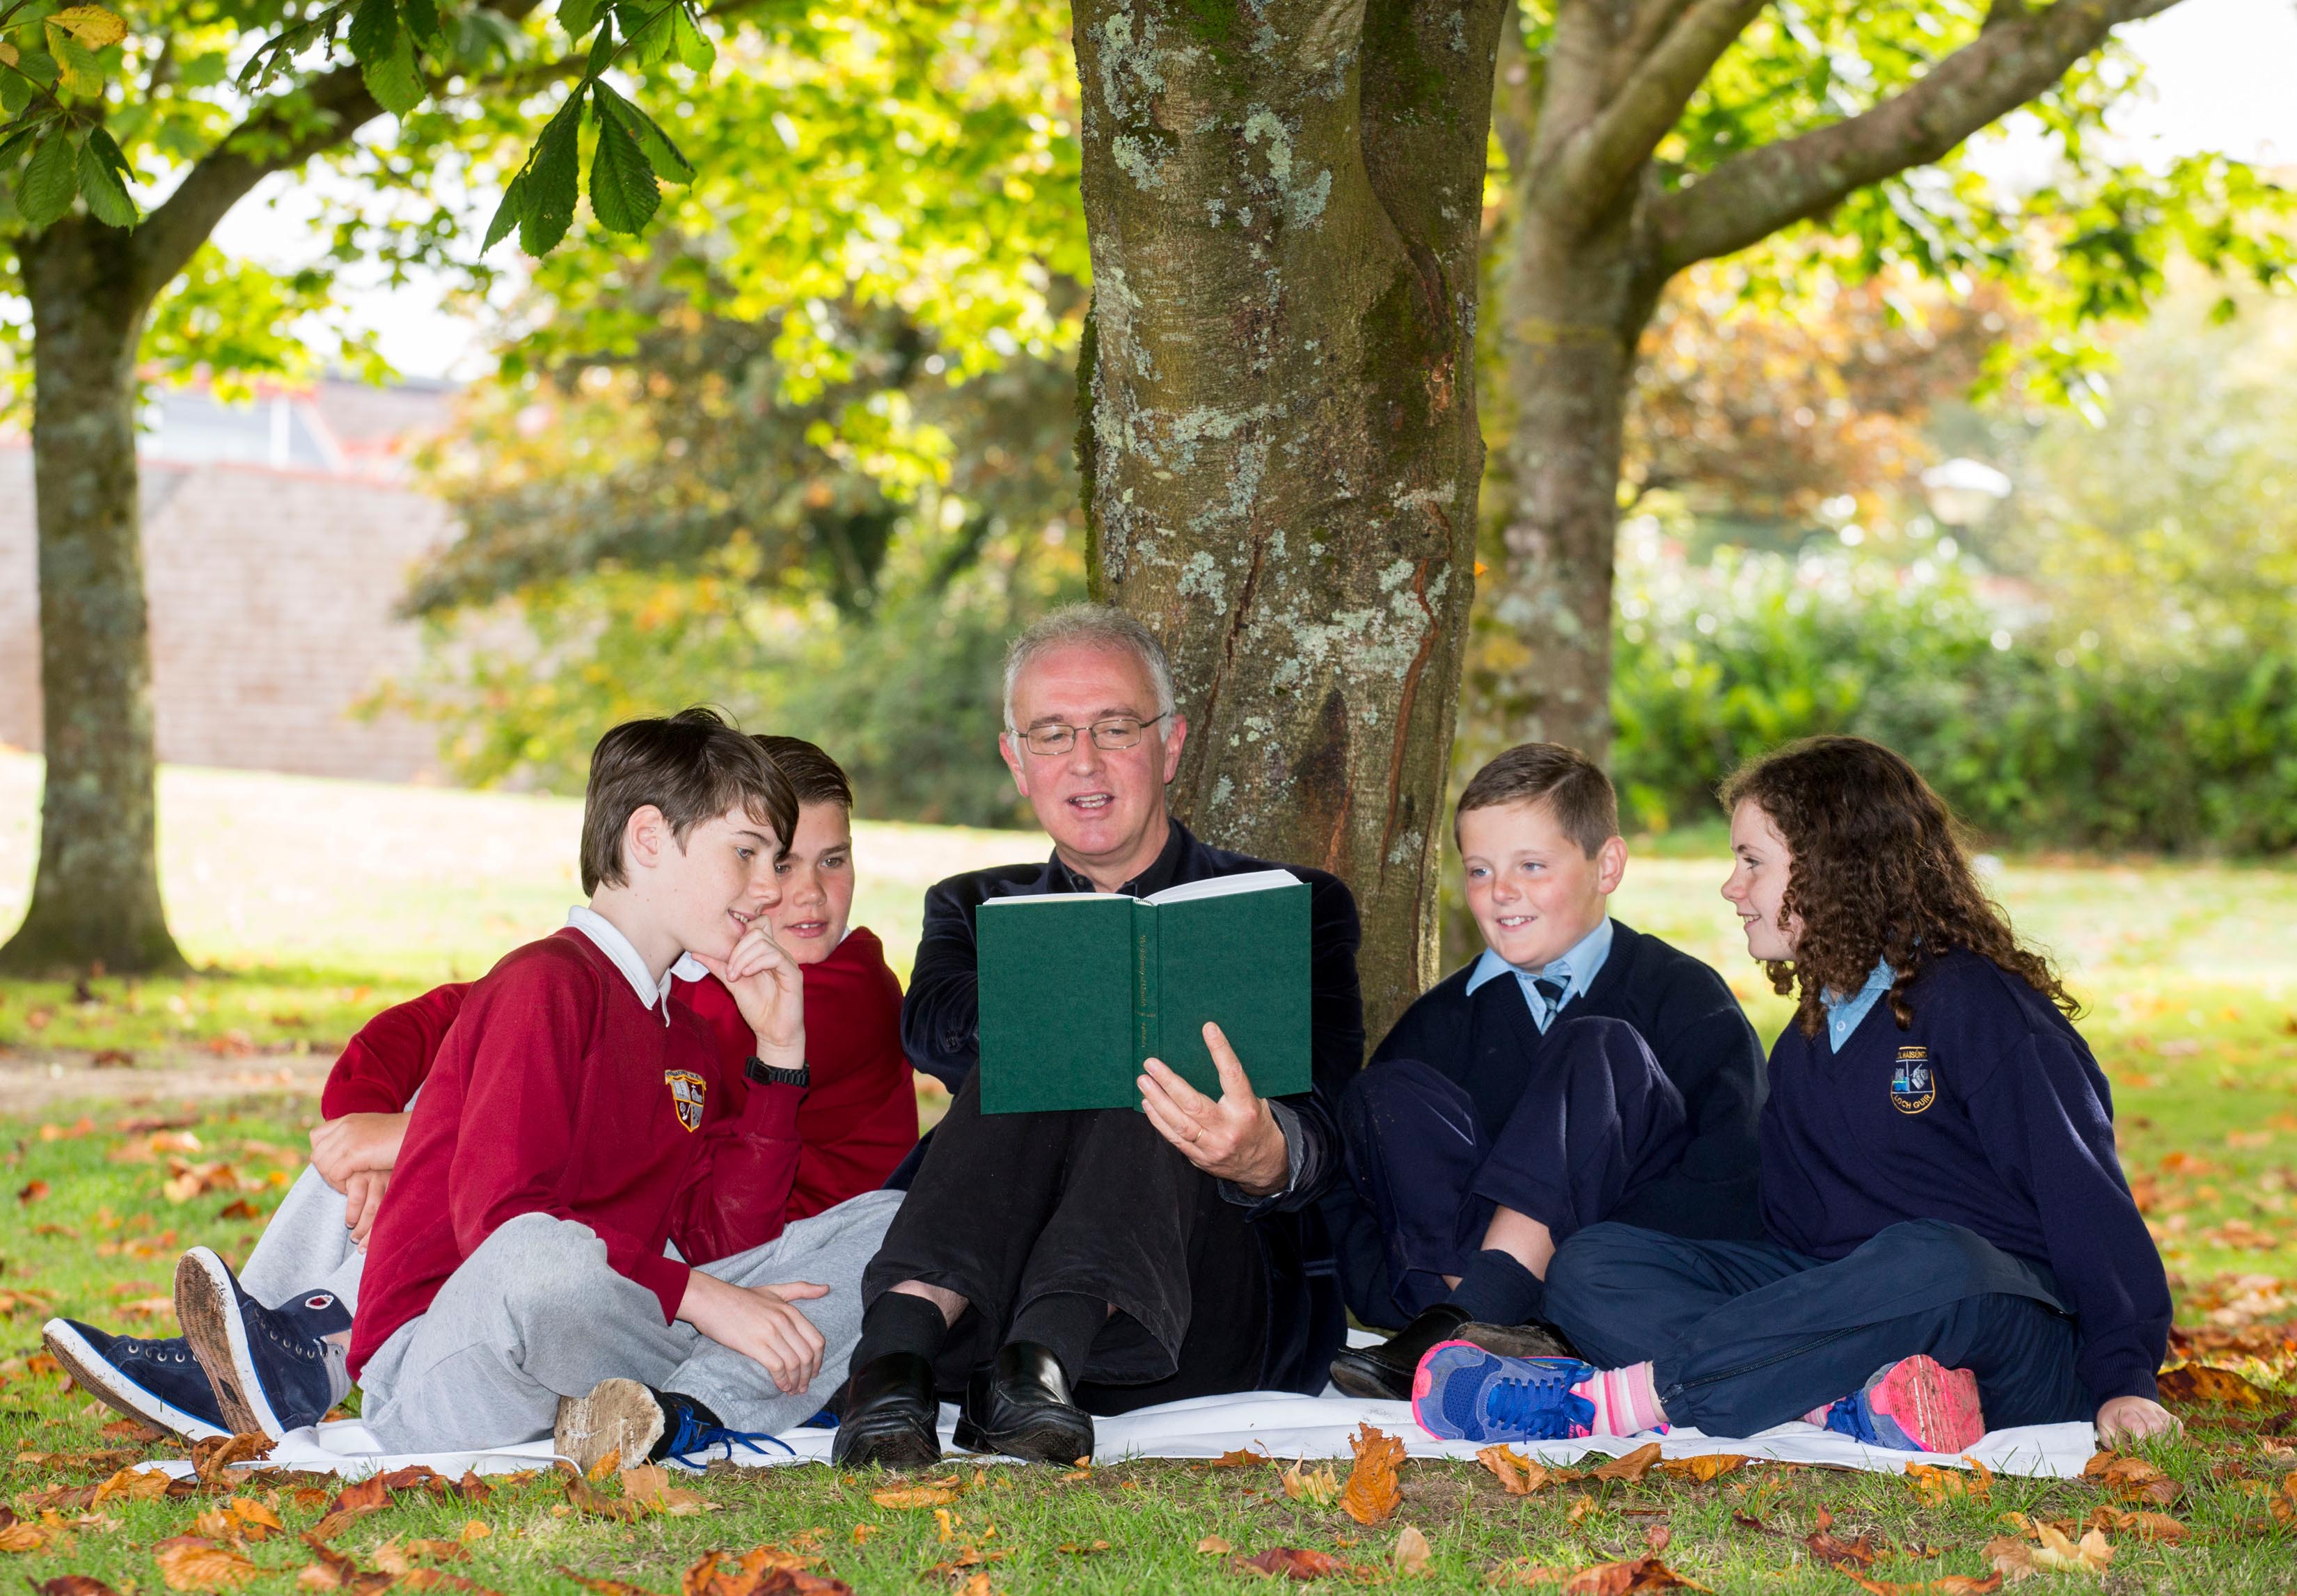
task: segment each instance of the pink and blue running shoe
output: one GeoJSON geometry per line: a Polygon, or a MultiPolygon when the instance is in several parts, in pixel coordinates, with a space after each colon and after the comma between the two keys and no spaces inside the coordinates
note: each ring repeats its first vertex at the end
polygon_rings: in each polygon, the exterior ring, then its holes
{"type": "Polygon", "coordinates": [[[1987,1434],[1975,1376],[1969,1370],[1948,1370],[1927,1355],[1915,1354],[1878,1370],[1860,1392],[1836,1401],[1826,1411],[1824,1427],[1871,1444],[1900,1451],[1955,1455],[1976,1444],[1987,1434]]]}
{"type": "Polygon", "coordinates": [[[1571,1388],[1594,1377],[1596,1370],[1584,1361],[1561,1357],[1518,1358],[1498,1355],[1463,1339],[1438,1343],[1423,1356],[1415,1372],[1412,1400],[1414,1419],[1431,1437],[1483,1442],[1566,1439],[1588,1436],[1595,1405],[1571,1388]]]}

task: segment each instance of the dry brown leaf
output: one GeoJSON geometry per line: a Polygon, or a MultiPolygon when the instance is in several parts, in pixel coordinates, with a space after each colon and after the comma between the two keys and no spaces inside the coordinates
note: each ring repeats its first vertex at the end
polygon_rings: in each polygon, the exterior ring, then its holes
{"type": "Polygon", "coordinates": [[[1280,1477],[1287,1499],[1309,1501],[1319,1507],[1330,1507],[1339,1493],[1341,1485],[1330,1466],[1322,1466],[1312,1471],[1306,1468],[1305,1459],[1298,1460],[1280,1477]]]}
{"type": "Polygon", "coordinates": [[[638,1503],[620,1498],[609,1498],[599,1493],[585,1477],[570,1470],[564,1477],[564,1489],[569,1502],[580,1514],[632,1523],[643,1516],[644,1510],[638,1503]]]}
{"type": "Polygon", "coordinates": [[[408,1557],[428,1559],[432,1562],[463,1560],[468,1558],[468,1551],[460,1542],[432,1538],[409,1541],[405,1549],[408,1557]]]}
{"type": "Polygon", "coordinates": [[[1210,1461],[1211,1468],[1221,1469],[1258,1467],[1272,1464],[1274,1460],[1264,1451],[1248,1448],[1240,1448],[1226,1452],[1210,1461]]]}
{"type": "Polygon", "coordinates": [[[166,1495],[171,1482],[168,1476],[157,1469],[146,1469],[131,1466],[121,1469],[97,1485],[90,1505],[100,1505],[111,1500],[141,1501],[155,1500],[166,1495]]]}
{"type": "Polygon", "coordinates": [[[1332,1554],[1307,1548],[1276,1546],[1253,1558],[1236,1558],[1232,1565],[1241,1572],[1252,1572],[1265,1577],[1282,1577],[1304,1582],[1330,1577],[1351,1577],[1363,1571],[1332,1554]]]}
{"type": "Polygon", "coordinates": [[[37,1596],[119,1596],[111,1587],[100,1580],[89,1575],[68,1574],[43,1582],[30,1582],[37,1596]]]}
{"type": "Polygon", "coordinates": [[[1639,1483],[1651,1469],[1661,1460],[1661,1446],[1654,1442],[1646,1444],[1624,1455],[1597,1467],[1592,1472],[1592,1477],[1601,1480],[1639,1483]]]}
{"type": "Polygon", "coordinates": [[[1350,1518],[1367,1526],[1382,1523],[1395,1513],[1403,1498],[1397,1473],[1406,1453],[1402,1439],[1363,1423],[1349,1440],[1355,1460],[1341,1493],[1341,1506],[1350,1518]]]}
{"type": "Polygon", "coordinates": [[[491,1534],[490,1527],[483,1521],[473,1519],[466,1521],[457,1537],[459,1541],[467,1543],[486,1538],[491,1534]]]}
{"type": "Polygon", "coordinates": [[[1664,1461],[1661,1466],[1664,1471],[1671,1476],[1688,1478],[1697,1483],[1710,1483],[1715,1479],[1746,1467],[1751,1460],[1743,1454],[1710,1453],[1664,1461]]]}
{"type": "Polygon", "coordinates": [[[1976,1462],[1970,1472],[1947,1467],[1912,1462],[1905,1465],[1904,1477],[1923,1506],[1936,1507],[1953,1498],[1987,1499],[1991,1495],[1993,1471],[1976,1462]]]}
{"type": "Polygon", "coordinates": [[[1872,1566],[1883,1551],[1871,1531],[1852,1541],[1844,1541],[1832,1533],[1832,1517],[1823,1505],[1815,1509],[1814,1531],[1803,1539],[1813,1559],[1841,1570],[1853,1572],[1872,1566]]]}
{"type": "Polygon", "coordinates": [[[226,1508],[201,1511],[194,1518],[193,1531],[193,1534],[221,1542],[237,1542],[241,1537],[241,1526],[226,1508]]]}
{"type": "Polygon", "coordinates": [[[2039,1566],[2070,1571],[2104,1573],[2112,1561],[2114,1551],[2102,1532],[2091,1528],[2076,1543],[2052,1525],[2044,1524],[2035,1526],[2040,1545],[2033,1551],[2033,1560],[2039,1566]]]}
{"type": "Polygon", "coordinates": [[[39,1551],[45,1543],[47,1536],[45,1527],[36,1521],[16,1521],[14,1513],[0,1508],[0,1515],[4,1515],[6,1520],[0,1524],[0,1552],[21,1554],[39,1551]]]}
{"type": "Polygon", "coordinates": [[[2161,1507],[2171,1505],[2182,1493],[2182,1487],[2155,1466],[2140,1458],[2104,1452],[2094,1454],[2084,1468],[2083,1476],[2126,1501],[2143,1501],[2161,1507]]]}
{"type": "Polygon", "coordinates": [[[1422,1532],[1408,1523],[1400,1529],[1389,1558],[1390,1565],[1400,1577],[1420,1577],[1428,1575],[1433,1549],[1422,1532]]]}
{"type": "Polygon", "coordinates": [[[284,1533],[285,1526],[272,1510],[262,1501],[249,1497],[234,1497],[229,1505],[229,1512],[237,1521],[247,1539],[261,1541],[273,1533],[284,1533]]]}
{"type": "Polygon", "coordinates": [[[585,1576],[562,1566],[557,1571],[566,1577],[602,1596],[659,1596],[646,1587],[614,1580],[585,1576]]]}
{"type": "Polygon", "coordinates": [[[2155,1512],[2126,1510],[2102,1505],[2093,1510],[2086,1523],[2087,1528],[2136,1534],[2139,1538],[2171,1544],[2179,1543],[2190,1534],[2189,1527],[2174,1518],[2155,1512]]]}
{"type": "Polygon", "coordinates": [[[588,1472],[587,1477],[589,1484],[599,1484],[621,1470],[621,1452],[618,1447],[611,1450],[593,1464],[588,1472]]]}
{"type": "Polygon", "coordinates": [[[1572,1483],[1585,1477],[1578,1471],[1548,1468],[1503,1444],[1480,1448],[1476,1460],[1497,1478],[1510,1494],[1530,1494],[1552,1484],[1572,1483]]]}
{"type": "Polygon", "coordinates": [[[626,1498],[648,1509],[672,1516],[694,1516],[714,1510],[714,1505],[702,1493],[669,1486],[669,1471],[662,1466],[648,1464],[620,1471],[626,1498]]]}
{"type": "Polygon", "coordinates": [[[1648,1549],[1651,1554],[1656,1555],[1664,1551],[1671,1541],[1672,1533],[1670,1525],[1661,1523],[1646,1526],[1645,1533],[1648,1549]]]}
{"type": "Polygon", "coordinates": [[[1079,1556],[1091,1556],[1112,1550],[1112,1543],[1105,1540],[1097,1540],[1087,1543],[1062,1543],[1058,1549],[1063,1553],[1079,1556]]]}
{"type": "Polygon", "coordinates": [[[1518,1558],[1496,1566],[1486,1572],[1484,1582],[1487,1587],[1527,1587],[1556,1583],[1565,1577],[1564,1571],[1548,1566],[1532,1563],[1526,1558],[1518,1558]]]}
{"type": "Polygon", "coordinates": [[[1228,1555],[1234,1551],[1233,1545],[1225,1539],[1216,1534],[1206,1534],[1196,1543],[1195,1550],[1198,1554],[1215,1555],[1228,1555]]]}
{"type": "Polygon", "coordinates": [[[1928,1588],[1932,1596],[1989,1596],[2005,1584],[2005,1575],[1997,1572],[1987,1576],[1955,1575],[1939,1576],[1929,1582],[1928,1588]]]}
{"type": "Polygon", "coordinates": [[[237,1588],[259,1572],[254,1563],[241,1552],[199,1536],[177,1536],[157,1543],[152,1550],[166,1584],[179,1592],[210,1592],[237,1588]]]}
{"type": "Polygon", "coordinates": [[[917,1486],[892,1489],[871,1493],[871,1501],[877,1506],[891,1510],[904,1510],[943,1506],[955,1501],[960,1493],[958,1489],[943,1486],[917,1486]]]}
{"type": "Polygon", "coordinates": [[[1566,1512],[1566,1522],[1575,1526],[1580,1524],[1595,1510],[1596,1504],[1593,1497],[1582,1493],[1575,1499],[1566,1512]]]}
{"type": "Polygon", "coordinates": [[[2263,1406],[2271,1400],[2269,1394],[2235,1371],[2204,1364],[2187,1364],[2158,1375],[2157,1385],[2161,1400],[2168,1405],[2219,1404],[2252,1408],[2263,1406]]]}
{"type": "Polygon", "coordinates": [[[1561,1587],[1563,1596],[1625,1596],[1628,1592],[1675,1589],[1706,1591],[1709,1588],[1678,1574],[1655,1556],[1596,1565],[1572,1574],[1561,1587]]]}

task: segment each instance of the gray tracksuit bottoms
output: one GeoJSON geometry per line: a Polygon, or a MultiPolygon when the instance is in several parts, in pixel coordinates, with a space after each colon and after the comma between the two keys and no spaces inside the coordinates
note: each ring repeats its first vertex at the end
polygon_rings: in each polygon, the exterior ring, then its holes
{"type": "Polygon", "coordinates": [[[819,1411],[844,1382],[860,1325],[860,1280],[903,1195],[877,1190],[790,1225],[773,1242],[703,1266],[705,1273],[741,1287],[809,1281],[830,1287],[829,1295],[796,1304],[827,1340],[821,1368],[805,1392],[781,1393],[762,1365],[677,1321],[665,1324],[656,1296],[608,1267],[605,1245],[588,1226],[539,1213],[521,1214],[497,1229],[443,1285],[427,1312],[393,1332],[362,1369],[365,1423],[393,1452],[479,1450],[549,1436],[560,1396],[582,1396],[604,1378],[622,1378],[694,1397],[736,1430],[771,1433],[794,1427],[819,1411]]]}

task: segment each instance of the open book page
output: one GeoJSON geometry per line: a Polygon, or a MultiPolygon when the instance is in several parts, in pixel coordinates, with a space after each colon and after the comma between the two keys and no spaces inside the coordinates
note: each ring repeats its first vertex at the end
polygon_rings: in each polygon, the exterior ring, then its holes
{"type": "Polygon", "coordinates": [[[1301,884],[1299,878],[1286,869],[1270,869],[1198,881],[1170,887],[1146,898],[1146,902],[1160,906],[1301,884]]]}

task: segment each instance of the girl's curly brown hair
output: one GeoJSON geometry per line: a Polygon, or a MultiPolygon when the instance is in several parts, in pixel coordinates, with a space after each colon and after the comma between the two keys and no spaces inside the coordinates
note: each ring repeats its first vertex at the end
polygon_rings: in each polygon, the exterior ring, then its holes
{"type": "Polygon", "coordinates": [[[1798,994],[1797,1024],[1806,1036],[1817,1036],[1824,1023],[1821,992],[1856,993],[1881,961],[1896,972],[1888,1000],[1901,1030],[1912,1024],[1906,994],[1927,964],[1956,947],[1979,955],[2022,978],[2071,1017],[2080,1010],[2047,957],[2021,944],[2001,909],[1978,885],[1957,823],[1946,804],[1904,758],[1877,743],[1854,736],[1829,736],[1800,740],[1762,756],[1734,771],[1719,792],[1727,813],[1744,801],[1755,802],[1782,837],[1792,855],[1781,916],[1800,917],[1803,928],[1793,961],[1765,961],[1775,991],[1798,994]]]}

